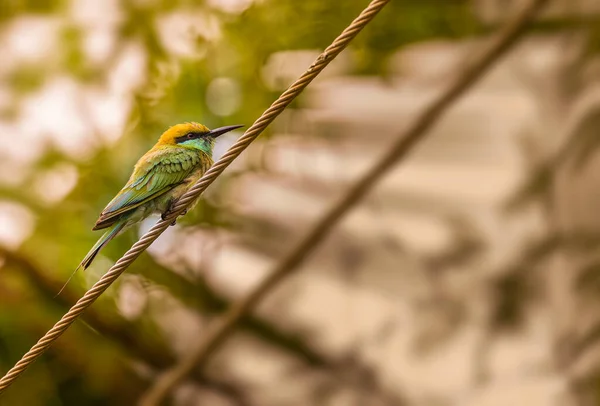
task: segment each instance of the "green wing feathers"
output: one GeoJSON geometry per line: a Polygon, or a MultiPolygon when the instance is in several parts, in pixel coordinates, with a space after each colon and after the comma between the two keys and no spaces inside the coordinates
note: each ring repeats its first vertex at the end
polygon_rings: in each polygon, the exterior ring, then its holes
{"type": "Polygon", "coordinates": [[[172,147],[151,151],[141,158],[136,165],[133,173],[126,185],[105,208],[101,214],[93,229],[96,230],[106,228],[116,223],[122,216],[143,204],[164,194],[183,182],[195,169],[202,159],[199,152],[189,149],[172,147]]]}

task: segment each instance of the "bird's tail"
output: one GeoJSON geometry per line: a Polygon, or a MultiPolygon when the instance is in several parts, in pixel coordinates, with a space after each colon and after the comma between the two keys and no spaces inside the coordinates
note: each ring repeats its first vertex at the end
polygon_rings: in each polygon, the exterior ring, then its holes
{"type": "Polygon", "coordinates": [[[97,255],[104,246],[119,234],[119,232],[123,229],[127,222],[127,220],[123,219],[105,232],[99,240],[95,244],[87,254],[81,262],[73,272],[58,293],[57,296],[61,294],[64,289],[70,281],[76,272],[80,269],[86,270],[91,264],[97,255]]]}
{"type": "Polygon", "coordinates": [[[81,269],[86,270],[91,264],[97,255],[104,246],[114,238],[116,237],[126,224],[126,220],[121,220],[123,221],[118,222],[112,227],[103,234],[101,238],[100,238],[86,255],[76,269],[76,271],[81,268],[81,269]]]}

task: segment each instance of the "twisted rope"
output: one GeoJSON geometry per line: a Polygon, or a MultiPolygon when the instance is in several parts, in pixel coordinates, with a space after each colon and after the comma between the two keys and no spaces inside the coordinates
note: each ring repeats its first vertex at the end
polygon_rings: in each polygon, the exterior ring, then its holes
{"type": "Polygon", "coordinates": [[[425,108],[399,137],[390,148],[350,189],[341,199],[329,209],[317,223],[285,257],[275,267],[261,283],[235,304],[230,309],[220,320],[210,325],[199,344],[193,352],[182,358],[179,364],[162,374],[141,400],[140,406],[158,406],[172,389],[193,370],[201,367],[232,333],[237,323],[246,315],[270,292],[281,282],[295,271],[307,255],[311,253],[350,209],[368,193],[391,167],[408,154],[418,142],[422,140],[430,129],[456,100],[462,95],[502,56],[516,43],[535,16],[549,0],[531,0],[517,17],[502,29],[483,52],[468,65],[429,106],[425,108]]]}
{"type": "Polygon", "coordinates": [[[6,390],[36,359],[42,355],[99,296],[121,275],[134,260],[156,240],[183,211],[223,172],[225,168],[251,144],[260,134],[352,40],[374,17],[390,0],[373,0],[369,5],[315,61],[301,77],[297,80],[263,113],[245,133],[227,152],[218,162],[214,164],[194,186],[179,200],[165,219],[159,221],[117,261],[101,279],[91,287],[77,303],[0,379],[0,394],[6,390]]]}

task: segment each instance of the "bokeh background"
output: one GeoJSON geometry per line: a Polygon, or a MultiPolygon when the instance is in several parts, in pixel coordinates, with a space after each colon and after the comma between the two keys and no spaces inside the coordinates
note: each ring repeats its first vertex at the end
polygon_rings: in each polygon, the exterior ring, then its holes
{"type": "MultiPolygon", "coordinates": [[[[172,405],[322,405],[409,406],[600,405],[600,208],[600,3],[596,0],[555,0],[518,45],[467,96],[458,101],[411,156],[399,166],[342,222],[296,275],[272,293],[209,364],[176,388],[172,405]]],[[[325,1],[317,0],[2,0],[0,4],[0,370],[4,374],[156,219],[151,219],[112,242],[88,272],[78,274],[60,297],[55,294],[100,234],[90,230],[100,211],[125,182],[134,163],[170,124],[196,120],[210,127],[252,123],[367,4],[366,0],[325,1]]],[[[437,95],[487,39],[526,2],[519,0],[394,0],[228,170],[209,188],[199,206],[159,238],[72,328],[0,398],[0,405],[134,405],[159,372],[190,353],[209,323],[265,276],[319,216],[386,149],[409,121],[437,95]]],[[[241,133],[221,137],[215,153],[220,156],[241,133]]]]}

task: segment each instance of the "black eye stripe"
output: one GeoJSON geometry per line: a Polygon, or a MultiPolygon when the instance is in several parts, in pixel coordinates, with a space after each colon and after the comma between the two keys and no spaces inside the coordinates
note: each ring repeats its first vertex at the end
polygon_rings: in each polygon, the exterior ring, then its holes
{"type": "Polygon", "coordinates": [[[203,133],[197,132],[199,133],[192,132],[190,132],[180,137],[176,137],[175,140],[176,143],[180,143],[186,141],[200,138],[208,134],[209,133],[203,133]]]}

